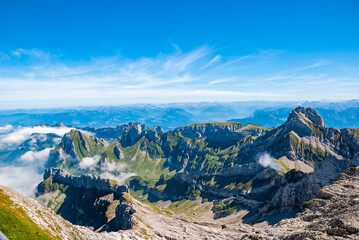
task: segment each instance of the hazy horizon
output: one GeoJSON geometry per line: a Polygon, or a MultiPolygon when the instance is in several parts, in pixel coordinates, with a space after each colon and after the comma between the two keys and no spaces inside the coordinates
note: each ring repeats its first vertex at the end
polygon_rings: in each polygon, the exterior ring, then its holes
{"type": "Polygon", "coordinates": [[[25,108],[27,107],[21,108],[22,107],[16,108],[0,108],[0,111],[6,112],[7,111],[11,112],[12,111],[20,111],[43,110],[43,111],[50,110],[78,110],[83,109],[112,108],[133,107],[150,106],[154,106],[158,107],[162,105],[168,107],[168,106],[183,105],[211,104],[224,104],[229,103],[227,104],[244,103],[265,103],[270,104],[268,103],[275,104],[272,106],[277,106],[283,104],[294,104],[298,105],[314,103],[318,103],[327,104],[334,103],[338,104],[352,102],[359,102],[359,99],[352,98],[354,99],[342,100],[332,100],[324,99],[309,101],[311,100],[295,100],[291,101],[287,100],[280,100],[276,101],[266,100],[246,100],[230,101],[232,100],[224,101],[192,101],[170,102],[149,103],[141,102],[136,103],[112,104],[86,105],[74,105],[64,106],[64,105],[44,107],[31,107],[25,108]]]}

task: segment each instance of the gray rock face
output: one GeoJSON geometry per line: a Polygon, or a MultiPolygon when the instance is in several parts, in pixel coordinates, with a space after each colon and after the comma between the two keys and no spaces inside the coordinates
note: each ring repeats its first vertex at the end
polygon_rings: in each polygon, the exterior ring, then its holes
{"type": "Polygon", "coordinates": [[[45,171],[44,178],[44,182],[40,183],[38,187],[37,197],[46,201],[41,202],[46,206],[50,207],[67,220],[74,224],[79,225],[86,226],[94,230],[101,231],[114,231],[130,229],[135,225],[134,220],[132,215],[136,212],[132,205],[132,199],[128,193],[128,188],[124,185],[119,185],[115,182],[91,175],[83,175],[79,177],[73,176],[67,172],[61,169],[50,168],[45,171]]]}
{"type": "Polygon", "coordinates": [[[282,136],[289,133],[289,132],[294,131],[299,137],[310,136],[315,135],[315,128],[320,128],[324,129],[325,128],[325,124],[321,116],[316,113],[314,109],[310,108],[300,107],[295,108],[297,109],[293,109],[284,125],[283,123],[282,129],[283,129],[281,133],[282,136]]]}
{"type": "Polygon", "coordinates": [[[152,141],[156,141],[159,140],[159,135],[163,133],[163,129],[161,127],[155,126],[154,128],[150,129],[146,126],[138,123],[128,123],[130,124],[122,125],[122,127],[124,130],[122,135],[119,139],[119,141],[122,147],[127,147],[131,146],[135,144],[143,137],[145,137],[152,141]]]}
{"type": "Polygon", "coordinates": [[[121,204],[116,207],[116,216],[113,220],[113,224],[110,228],[117,230],[125,230],[133,228],[134,224],[135,224],[132,216],[136,211],[131,205],[127,204],[121,204]]]}
{"type": "Polygon", "coordinates": [[[344,171],[334,183],[323,188],[320,192],[319,198],[314,199],[306,203],[302,206],[302,213],[295,218],[283,220],[275,228],[276,234],[281,235],[281,239],[359,239],[359,190],[359,172],[358,168],[349,168],[348,170],[344,171]]]}
{"type": "Polygon", "coordinates": [[[65,134],[62,139],[61,144],[60,142],[60,147],[63,149],[65,153],[69,154],[72,158],[77,158],[76,154],[74,148],[75,150],[75,148],[72,137],[71,138],[70,134],[65,134]]]}
{"type": "Polygon", "coordinates": [[[89,189],[93,188],[102,191],[112,193],[117,193],[121,194],[124,192],[128,192],[128,187],[125,185],[119,185],[107,179],[92,175],[83,175],[79,177],[72,175],[66,171],[62,169],[56,168],[50,168],[45,170],[44,179],[48,179],[50,177],[57,181],[62,182],[66,184],[69,184],[77,188],[82,188],[89,189]]]}
{"type": "Polygon", "coordinates": [[[224,171],[220,174],[218,175],[222,175],[227,177],[239,175],[240,176],[254,176],[261,172],[264,169],[263,166],[257,163],[248,163],[250,164],[237,165],[231,168],[229,168],[224,171]]]}
{"type": "Polygon", "coordinates": [[[291,115],[296,114],[300,114],[305,117],[312,122],[315,126],[320,127],[325,127],[325,124],[323,118],[312,108],[301,107],[297,107],[290,113],[289,118],[290,118],[294,117],[291,115]]]}
{"type": "Polygon", "coordinates": [[[123,155],[121,151],[118,147],[119,146],[115,146],[114,149],[114,153],[117,158],[121,160],[123,157],[123,155]]]}
{"type": "Polygon", "coordinates": [[[143,128],[142,130],[142,126],[140,124],[136,124],[132,126],[128,132],[129,140],[131,143],[135,143],[142,134],[143,128]]]}

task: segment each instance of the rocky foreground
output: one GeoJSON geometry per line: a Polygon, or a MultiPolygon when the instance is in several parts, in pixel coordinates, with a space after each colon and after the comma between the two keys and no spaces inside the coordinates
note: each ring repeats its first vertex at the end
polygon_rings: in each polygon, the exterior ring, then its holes
{"type": "Polygon", "coordinates": [[[42,206],[32,199],[0,185],[0,194],[2,198],[6,197],[12,201],[11,208],[21,208],[32,221],[47,233],[50,239],[163,239],[299,239],[359,239],[359,168],[349,168],[332,184],[325,187],[320,191],[320,197],[309,201],[302,206],[302,211],[296,217],[282,220],[278,224],[271,226],[262,223],[251,226],[244,224],[232,224],[224,225],[215,221],[197,222],[175,216],[171,216],[149,204],[142,203],[134,199],[128,194],[127,201],[134,210],[133,217],[134,225],[132,229],[109,232],[104,231],[98,232],[92,231],[88,228],[72,224],[61,217],[48,208],[42,206]]]}

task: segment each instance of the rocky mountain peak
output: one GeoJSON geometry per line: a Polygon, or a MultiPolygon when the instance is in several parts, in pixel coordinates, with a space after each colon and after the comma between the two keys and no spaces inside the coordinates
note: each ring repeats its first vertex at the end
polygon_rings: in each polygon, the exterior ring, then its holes
{"type": "Polygon", "coordinates": [[[163,129],[158,126],[154,126],[156,127],[149,129],[146,125],[142,125],[138,123],[132,123],[132,122],[124,126],[125,130],[122,136],[120,136],[119,141],[122,147],[126,147],[134,145],[137,142],[143,137],[145,137],[153,141],[159,140],[159,135],[163,134],[163,129]]]}
{"type": "Polygon", "coordinates": [[[282,135],[283,134],[287,134],[292,131],[294,132],[301,137],[306,136],[310,136],[315,135],[319,132],[317,130],[321,128],[325,128],[325,124],[321,116],[312,108],[300,107],[298,107],[291,111],[291,112],[286,122],[278,129],[283,129],[282,135]]]}
{"type": "Polygon", "coordinates": [[[64,149],[65,153],[69,154],[72,158],[76,158],[76,154],[74,149],[75,149],[73,141],[73,135],[76,130],[71,130],[70,132],[65,134],[62,139],[60,143],[61,148],[64,149]]]}
{"type": "Polygon", "coordinates": [[[299,117],[300,118],[307,121],[309,120],[314,126],[319,127],[325,127],[325,124],[323,119],[313,108],[307,107],[298,107],[293,110],[292,110],[290,114],[289,113],[288,121],[293,118],[299,117]]]}

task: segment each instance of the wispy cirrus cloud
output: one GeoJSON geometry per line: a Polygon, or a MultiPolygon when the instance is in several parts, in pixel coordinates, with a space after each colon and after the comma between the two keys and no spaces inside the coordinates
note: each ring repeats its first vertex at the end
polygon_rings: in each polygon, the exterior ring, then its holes
{"type": "Polygon", "coordinates": [[[11,51],[11,54],[16,56],[18,57],[22,57],[20,56],[25,55],[39,57],[46,55],[47,55],[46,53],[40,50],[36,49],[26,49],[18,48],[18,49],[11,51]]]}
{"type": "Polygon", "coordinates": [[[221,59],[222,58],[221,55],[216,55],[215,57],[208,62],[209,63],[205,65],[200,69],[202,70],[208,67],[213,64],[218,63],[221,59]]]}
{"type": "Polygon", "coordinates": [[[321,59],[323,60],[318,61],[313,64],[301,67],[295,68],[294,71],[299,71],[315,68],[327,65],[330,63],[326,60],[321,59]]]}
{"type": "MultiPolygon", "coordinates": [[[[56,107],[60,106],[121,104],[146,102],[150,103],[187,101],[276,100],[311,99],[313,95],[322,97],[329,96],[334,97],[342,90],[334,87],[333,79],[339,80],[343,78],[330,67],[332,61],[323,59],[316,60],[310,59],[299,62],[286,62],[281,50],[261,50],[240,56],[225,57],[217,50],[205,45],[184,53],[178,46],[174,45],[174,52],[166,54],[161,53],[154,57],[144,57],[136,59],[130,59],[118,54],[110,57],[94,57],[85,62],[63,62],[59,56],[36,49],[17,49],[7,54],[10,58],[2,68],[0,65],[0,108],[29,107],[56,107]],[[319,91],[305,94],[294,90],[292,86],[300,84],[313,86],[321,84],[326,79],[333,90],[324,93],[319,91]],[[21,64],[21,59],[26,56],[33,56],[36,60],[27,60],[26,64],[21,64]],[[307,83],[308,78],[313,82],[307,83]]],[[[344,80],[352,83],[354,89],[358,87],[354,82],[353,73],[344,80]]],[[[352,91],[351,96],[356,95],[352,91]]]]}
{"type": "Polygon", "coordinates": [[[208,84],[210,85],[223,83],[227,83],[233,81],[237,80],[236,79],[235,77],[230,77],[232,78],[225,78],[212,81],[211,80],[208,84]]]}

